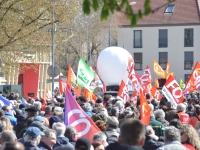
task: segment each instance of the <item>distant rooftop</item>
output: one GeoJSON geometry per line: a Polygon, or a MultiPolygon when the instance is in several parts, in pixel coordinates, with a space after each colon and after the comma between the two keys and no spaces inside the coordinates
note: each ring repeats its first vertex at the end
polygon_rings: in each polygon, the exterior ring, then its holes
{"type": "MultiPolygon", "coordinates": [[[[166,5],[153,13],[143,17],[143,19],[139,20],[137,24],[139,25],[137,26],[144,25],[164,25],[187,24],[200,24],[200,0],[175,0],[174,2],[169,4],[170,5],[166,5]]],[[[134,11],[135,12],[136,12],[140,9],[144,10],[143,5],[144,7],[144,1],[146,0],[134,0],[134,4],[135,5],[131,5],[134,11]]],[[[151,6],[152,10],[153,10],[167,3],[167,0],[151,0],[151,6]]],[[[126,18],[124,14],[121,14],[119,19],[120,25],[130,25],[130,20],[126,19],[126,18]]],[[[130,0],[130,3],[133,2],[133,0],[130,0]]]]}

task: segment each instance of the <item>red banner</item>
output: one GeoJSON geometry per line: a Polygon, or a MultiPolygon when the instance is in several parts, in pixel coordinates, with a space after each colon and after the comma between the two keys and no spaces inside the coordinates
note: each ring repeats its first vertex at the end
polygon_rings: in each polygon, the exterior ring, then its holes
{"type": "Polygon", "coordinates": [[[140,78],[141,87],[142,86],[147,86],[150,82],[151,84],[152,80],[150,72],[149,66],[147,65],[145,70],[143,74],[140,78]]]}
{"type": "Polygon", "coordinates": [[[143,124],[148,125],[149,125],[150,119],[150,108],[143,94],[142,90],[140,90],[140,119],[143,124]]]}
{"type": "Polygon", "coordinates": [[[152,86],[152,96],[158,100],[161,100],[162,96],[158,89],[156,87],[152,86]]]}
{"type": "Polygon", "coordinates": [[[198,62],[197,62],[188,80],[185,86],[184,93],[185,94],[186,94],[195,90],[199,88],[200,88],[200,63],[198,62]]]}
{"type": "Polygon", "coordinates": [[[70,125],[75,127],[77,131],[77,136],[78,138],[83,137],[87,137],[92,143],[92,139],[95,133],[101,132],[100,130],[95,124],[90,117],[88,117],[81,107],[78,104],[75,99],[72,95],[70,91],[67,88],[66,91],[66,98],[65,109],[64,122],[66,126],[68,126],[70,125]]]}
{"type": "Polygon", "coordinates": [[[118,96],[124,100],[124,105],[129,99],[128,88],[123,80],[122,79],[121,84],[118,92],[118,96]]]}
{"type": "Polygon", "coordinates": [[[66,93],[66,89],[67,85],[65,82],[64,83],[62,79],[59,79],[59,88],[61,93],[64,94],[66,93]]]}
{"type": "Polygon", "coordinates": [[[169,102],[170,100],[174,108],[178,107],[177,106],[177,104],[182,103],[184,99],[184,96],[182,91],[179,85],[176,80],[175,80],[173,76],[170,75],[162,89],[162,93],[163,93],[169,102]]]}

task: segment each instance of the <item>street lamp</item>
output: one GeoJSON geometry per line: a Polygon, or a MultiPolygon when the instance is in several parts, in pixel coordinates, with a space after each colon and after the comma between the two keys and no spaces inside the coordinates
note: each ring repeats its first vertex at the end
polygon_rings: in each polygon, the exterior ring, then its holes
{"type": "Polygon", "coordinates": [[[52,0],[52,99],[54,96],[54,67],[55,69],[54,64],[54,29],[55,31],[54,22],[54,0],[52,0]]]}

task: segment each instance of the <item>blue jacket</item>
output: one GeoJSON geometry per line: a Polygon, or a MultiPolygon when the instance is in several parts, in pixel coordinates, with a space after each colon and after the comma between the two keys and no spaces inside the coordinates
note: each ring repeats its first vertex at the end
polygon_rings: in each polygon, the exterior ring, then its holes
{"type": "Polygon", "coordinates": [[[57,135],[57,139],[56,144],[52,147],[54,148],[58,147],[63,146],[68,149],[70,150],[74,150],[74,146],[70,143],[68,138],[63,135],[57,135]]]}
{"type": "Polygon", "coordinates": [[[17,119],[8,112],[5,111],[4,113],[6,117],[10,119],[11,124],[15,127],[17,123],[17,119]]]}

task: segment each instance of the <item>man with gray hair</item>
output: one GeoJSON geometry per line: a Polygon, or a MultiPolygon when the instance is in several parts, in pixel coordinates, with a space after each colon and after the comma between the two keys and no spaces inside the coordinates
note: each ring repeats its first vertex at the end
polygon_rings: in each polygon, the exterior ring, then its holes
{"type": "Polygon", "coordinates": [[[75,145],[77,138],[77,132],[75,128],[76,127],[71,126],[67,126],[69,127],[66,127],[65,134],[64,133],[65,137],[67,137],[68,138],[70,143],[75,146],[75,145]]]}
{"type": "Polygon", "coordinates": [[[107,139],[106,135],[102,132],[98,132],[100,133],[96,133],[93,137],[93,143],[97,143],[95,142],[99,143],[105,147],[107,147],[108,146],[107,139]]]}
{"type": "Polygon", "coordinates": [[[64,124],[60,122],[57,122],[53,124],[52,129],[56,131],[57,132],[56,139],[57,137],[56,145],[55,143],[54,148],[62,146],[65,146],[65,148],[71,150],[71,149],[74,150],[74,146],[70,143],[68,138],[64,136],[65,130],[66,128],[64,124]]]}
{"type": "Polygon", "coordinates": [[[38,146],[40,149],[45,150],[52,150],[54,145],[56,144],[56,131],[51,129],[47,129],[43,131],[45,135],[43,136],[42,137],[39,145],[38,146]]]}
{"type": "Polygon", "coordinates": [[[1,139],[0,140],[1,144],[5,143],[6,142],[16,142],[17,140],[17,138],[14,132],[10,130],[6,130],[2,132],[1,135],[1,139]]]}
{"type": "Polygon", "coordinates": [[[165,128],[165,134],[164,138],[165,142],[164,146],[158,148],[157,150],[187,150],[187,148],[186,148],[182,145],[180,141],[181,139],[180,131],[176,128],[173,126],[169,126],[165,128]]]}
{"type": "Polygon", "coordinates": [[[177,114],[178,114],[176,118],[178,118],[182,123],[183,124],[188,124],[190,119],[189,115],[186,113],[186,105],[185,105],[182,103],[181,103],[177,105],[177,114]]]}

